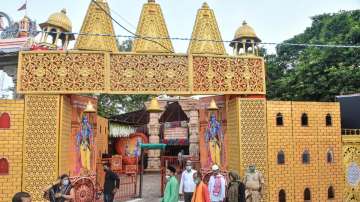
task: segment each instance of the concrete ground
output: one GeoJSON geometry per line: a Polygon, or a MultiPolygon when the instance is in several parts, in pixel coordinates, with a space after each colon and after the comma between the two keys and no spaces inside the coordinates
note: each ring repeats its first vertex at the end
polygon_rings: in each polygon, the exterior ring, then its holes
{"type": "Polygon", "coordinates": [[[157,174],[145,174],[143,180],[144,178],[143,193],[143,198],[141,199],[136,199],[128,201],[129,202],[157,202],[161,201],[161,199],[160,194],[161,196],[160,187],[160,181],[161,179],[160,174],[156,173],[157,174]]]}

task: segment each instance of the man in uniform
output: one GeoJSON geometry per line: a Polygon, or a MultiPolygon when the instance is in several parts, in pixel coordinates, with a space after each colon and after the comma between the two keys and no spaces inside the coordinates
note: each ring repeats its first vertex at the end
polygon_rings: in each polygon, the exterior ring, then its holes
{"type": "Polygon", "coordinates": [[[264,183],[265,185],[264,179],[261,173],[262,172],[257,171],[255,165],[250,165],[247,172],[246,172],[244,180],[244,183],[246,187],[246,192],[245,190],[246,198],[246,202],[260,202],[262,198],[262,193],[264,190],[264,183]]]}

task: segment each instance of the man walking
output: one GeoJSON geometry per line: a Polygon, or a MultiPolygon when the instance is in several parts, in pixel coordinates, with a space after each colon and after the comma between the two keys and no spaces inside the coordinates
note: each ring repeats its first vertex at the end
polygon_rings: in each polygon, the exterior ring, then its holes
{"type": "Polygon", "coordinates": [[[114,198],[114,196],[119,188],[120,180],[117,174],[113,172],[110,168],[110,163],[107,163],[103,165],[105,173],[104,192],[104,202],[113,202],[114,198]]]}
{"type": "Polygon", "coordinates": [[[210,178],[208,185],[210,196],[210,198],[211,202],[222,202],[225,198],[225,184],[226,184],[224,176],[220,174],[220,170],[218,166],[219,165],[214,164],[212,167],[213,174],[210,178]]]}
{"type": "Polygon", "coordinates": [[[180,195],[184,195],[184,202],[191,202],[192,197],[195,190],[196,185],[193,178],[194,173],[197,171],[192,168],[192,162],[189,160],[187,160],[186,164],[186,168],[183,172],[181,177],[179,193],[180,195]]]}
{"type": "Polygon", "coordinates": [[[176,168],[172,166],[168,166],[166,172],[166,177],[167,181],[164,193],[164,198],[163,196],[162,202],[178,202],[179,196],[179,186],[178,182],[176,178],[176,168]]]}

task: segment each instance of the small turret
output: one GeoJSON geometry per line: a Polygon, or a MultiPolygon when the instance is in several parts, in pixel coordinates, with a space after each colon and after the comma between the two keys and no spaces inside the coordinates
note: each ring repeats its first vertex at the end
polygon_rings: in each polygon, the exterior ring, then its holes
{"type": "Polygon", "coordinates": [[[250,26],[244,21],[241,27],[238,28],[235,34],[234,38],[230,44],[231,47],[233,47],[234,53],[234,55],[247,54],[252,54],[257,55],[258,53],[258,45],[261,41],[257,36],[253,28],[250,26]]]}

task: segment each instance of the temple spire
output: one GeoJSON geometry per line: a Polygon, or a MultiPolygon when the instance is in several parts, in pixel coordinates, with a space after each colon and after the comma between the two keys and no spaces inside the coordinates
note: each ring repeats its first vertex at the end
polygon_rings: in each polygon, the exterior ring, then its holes
{"type": "Polygon", "coordinates": [[[155,2],[155,0],[148,0],[148,3],[144,4],[140,17],[136,33],[138,36],[145,37],[149,37],[152,39],[148,40],[139,38],[135,39],[132,51],[135,52],[148,52],[163,53],[167,53],[174,52],[174,50],[170,39],[168,39],[169,35],[165,21],[162,12],[160,5],[155,2]]]}
{"type": "Polygon", "coordinates": [[[200,41],[192,40],[189,45],[188,52],[190,54],[210,54],[225,55],[226,53],[223,42],[213,42],[216,41],[222,41],[221,35],[218,26],[215,16],[214,12],[208,5],[205,1],[202,6],[198,11],[193,31],[192,38],[194,39],[209,40],[207,41],[200,41]]]}
{"type": "Polygon", "coordinates": [[[101,34],[111,35],[109,36],[82,35],[79,35],[75,45],[75,49],[84,50],[91,50],[106,51],[117,52],[118,51],[116,37],[115,39],[115,34],[112,21],[110,17],[105,13],[105,11],[110,14],[110,10],[108,4],[106,0],[96,0],[96,3],[91,1],[84,20],[80,33],[101,34]]]}

